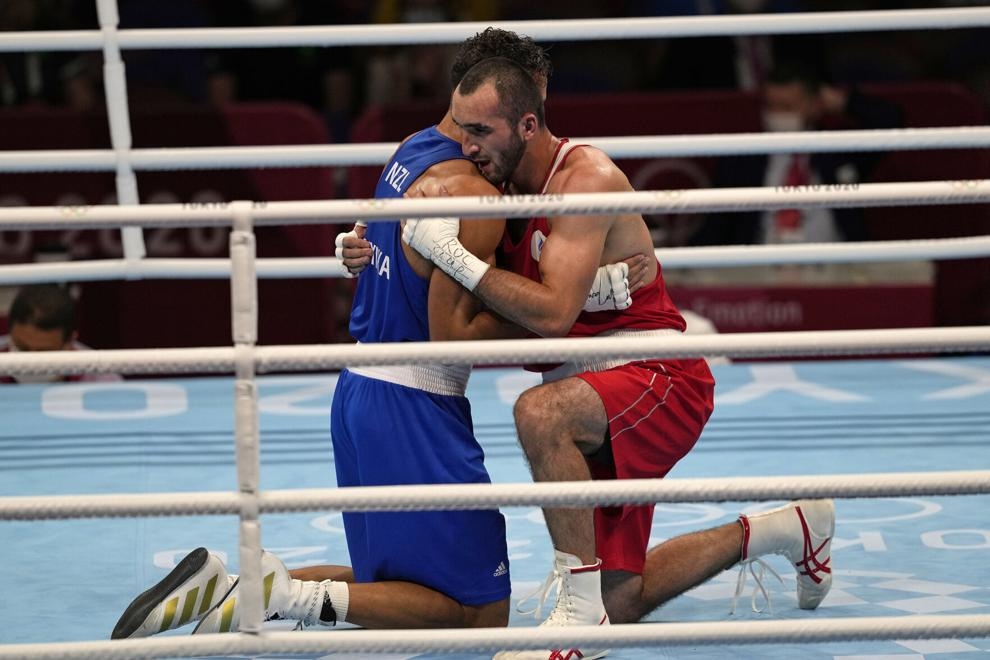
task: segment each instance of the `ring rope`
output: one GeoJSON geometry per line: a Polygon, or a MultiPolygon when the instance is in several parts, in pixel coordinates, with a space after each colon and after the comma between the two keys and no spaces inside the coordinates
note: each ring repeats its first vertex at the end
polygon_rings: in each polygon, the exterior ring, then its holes
{"type": "Polygon", "coordinates": [[[759,621],[718,621],[695,623],[646,623],[585,626],[445,630],[442,638],[434,630],[350,630],[345,634],[329,631],[300,633],[287,632],[235,633],[110,641],[36,644],[19,644],[0,646],[0,659],[47,660],[70,658],[81,660],[114,660],[135,658],[188,657],[200,655],[234,655],[342,653],[417,653],[590,646],[620,648],[666,646],[732,645],[774,643],[807,643],[920,639],[972,639],[990,636],[990,614],[926,615],[759,621]]]}
{"type": "MultiPolygon", "coordinates": [[[[990,126],[969,126],[965,127],[915,128],[694,135],[674,135],[571,138],[600,148],[613,158],[709,156],[784,153],[822,153],[943,149],[973,149],[990,147],[990,126]]],[[[130,166],[137,171],[163,171],[243,168],[383,165],[395,150],[397,142],[359,144],[151,148],[128,150],[130,166]]],[[[117,168],[117,154],[112,150],[80,149],[76,150],[32,150],[0,152],[0,172],[46,172],[113,171],[117,168]]]]}
{"type": "Polygon", "coordinates": [[[576,507],[629,503],[686,502],[770,501],[828,497],[850,499],[896,497],[990,495],[990,470],[925,472],[668,479],[634,479],[614,481],[415,485],[309,489],[269,490],[248,496],[233,492],[132,493],[100,495],[20,496],[0,497],[0,520],[44,520],[121,517],[240,514],[247,506],[266,514],[335,510],[353,512],[429,510],[469,510],[511,506],[576,507]]]}
{"type": "Polygon", "coordinates": [[[352,222],[356,219],[379,220],[440,216],[475,217],[531,217],[539,215],[580,215],[636,213],[690,213],[807,208],[833,208],[990,203],[990,179],[967,180],[888,183],[674,190],[536,195],[376,199],[357,199],[317,201],[261,202],[239,201],[210,204],[161,204],[123,207],[110,205],[0,208],[0,229],[49,229],[147,226],[215,226],[228,224],[236,214],[248,214],[256,225],[325,223],[331,221],[352,222]]]}
{"type": "MultiPolygon", "coordinates": [[[[877,262],[931,259],[961,259],[990,256],[990,236],[956,238],[840,243],[808,243],[793,245],[758,245],[739,247],[728,246],[661,248],[655,250],[656,255],[665,270],[677,268],[719,268],[758,265],[877,262]]],[[[0,279],[4,271],[0,266],[0,279]]],[[[339,268],[343,271],[342,263],[339,268]]]]}
{"type": "MultiPolygon", "coordinates": [[[[321,47],[457,43],[490,26],[525,34],[538,41],[557,41],[783,34],[797,34],[974,28],[990,26],[990,8],[968,8],[922,9],[680,17],[634,17],[607,19],[583,19],[486,22],[462,22],[247,28],[182,28],[121,30],[117,33],[120,49],[213,49],[259,47],[315,46],[321,47]]],[[[0,52],[101,50],[104,42],[102,32],[94,30],[0,32],[0,52]]]]}
{"type": "Polygon", "coordinates": [[[171,373],[230,373],[236,370],[238,359],[252,358],[257,373],[327,371],[356,365],[445,364],[516,365],[526,363],[551,363],[578,360],[592,353],[600,358],[633,360],[696,357],[700,355],[745,358],[931,353],[981,352],[990,349],[990,326],[851,330],[644,336],[631,341],[626,337],[551,338],[404,343],[210,347],[159,349],[136,349],[19,353],[0,353],[0,372],[15,375],[97,373],[154,374],[164,371],[171,373]]]}
{"type": "MultiPolygon", "coordinates": [[[[915,260],[943,260],[977,258],[990,255],[990,236],[956,238],[846,243],[810,243],[794,245],[778,245],[659,248],[654,251],[665,270],[681,268],[722,268],[759,265],[888,262],[915,260]]],[[[167,258],[146,258],[136,262],[118,259],[0,265],[0,284],[23,284],[56,281],[86,281],[156,279],[225,279],[231,276],[230,260],[218,258],[175,259],[167,258]]],[[[295,258],[265,258],[256,260],[256,271],[259,278],[274,279],[343,277],[346,271],[341,261],[333,257],[299,257],[295,258]]]]}

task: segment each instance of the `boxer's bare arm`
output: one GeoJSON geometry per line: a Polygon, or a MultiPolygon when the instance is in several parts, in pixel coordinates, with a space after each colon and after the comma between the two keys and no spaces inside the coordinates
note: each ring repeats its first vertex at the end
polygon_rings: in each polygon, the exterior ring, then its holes
{"type": "MultiPolygon", "coordinates": [[[[491,313],[486,313],[480,301],[438,268],[433,268],[431,273],[428,308],[431,340],[451,340],[489,339],[525,336],[525,330],[491,313]]],[[[470,166],[470,170],[443,177],[424,177],[410,196],[434,196],[438,195],[463,196],[498,195],[498,191],[476,173],[473,165],[463,161],[470,166]]],[[[459,240],[475,255],[493,264],[495,251],[501,241],[504,228],[504,218],[469,219],[460,225],[459,240]]],[[[421,258],[413,250],[409,250],[415,258],[421,258]]]]}

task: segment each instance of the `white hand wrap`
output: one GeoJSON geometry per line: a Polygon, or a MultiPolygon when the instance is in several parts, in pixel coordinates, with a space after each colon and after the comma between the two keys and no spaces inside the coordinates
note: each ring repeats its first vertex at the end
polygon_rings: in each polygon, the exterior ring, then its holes
{"type": "Polygon", "coordinates": [[[426,218],[424,219],[406,219],[402,239],[410,246],[470,291],[473,291],[490,266],[468,251],[458,240],[459,218],[426,218]]]}
{"type": "MultiPolygon", "coordinates": [[[[355,228],[348,232],[338,234],[335,239],[335,257],[339,260],[344,261],[343,251],[344,247],[342,242],[348,237],[359,238],[357,231],[358,227],[366,228],[368,223],[359,220],[355,222],[355,228]]],[[[366,266],[366,264],[356,268],[356,270],[352,270],[351,266],[344,262],[345,270],[344,278],[356,278],[366,266]]]]}
{"type": "Polygon", "coordinates": [[[628,265],[623,263],[605,265],[598,268],[593,284],[582,310],[589,312],[624,310],[632,304],[632,298],[629,290],[628,273],[628,265]]]}

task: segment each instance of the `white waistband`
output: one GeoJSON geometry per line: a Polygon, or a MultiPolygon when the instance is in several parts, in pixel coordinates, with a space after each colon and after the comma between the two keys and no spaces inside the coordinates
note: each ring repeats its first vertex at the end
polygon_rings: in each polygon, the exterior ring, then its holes
{"type": "MultiPolygon", "coordinates": [[[[544,383],[554,382],[584,372],[599,372],[630,363],[630,359],[612,359],[587,357],[589,358],[564,363],[542,374],[544,383]]],[[[672,328],[663,328],[659,329],[620,329],[604,332],[597,336],[627,336],[648,337],[666,335],[680,335],[682,331],[672,328]]]]}
{"type": "Polygon", "coordinates": [[[377,366],[347,367],[351,373],[440,395],[455,396],[464,396],[471,370],[471,365],[381,365],[377,366]]]}

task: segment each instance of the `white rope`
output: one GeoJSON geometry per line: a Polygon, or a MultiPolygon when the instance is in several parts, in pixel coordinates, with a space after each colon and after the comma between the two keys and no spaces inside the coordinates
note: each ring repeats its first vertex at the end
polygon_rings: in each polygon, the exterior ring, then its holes
{"type": "MultiPolygon", "coordinates": [[[[990,8],[945,8],[938,9],[760,14],[727,16],[661,17],[483,22],[465,22],[240,28],[131,29],[119,31],[120,47],[124,49],[195,48],[213,49],[257,47],[316,46],[355,46],[458,43],[491,25],[530,36],[538,41],[562,41],[719,36],[976,28],[990,25],[990,8]]],[[[86,30],[0,33],[0,52],[39,51],[98,50],[102,45],[98,32],[86,30]]]]}
{"type": "Polygon", "coordinates": [[[414,199],[356,199],[321,201],[259,202],[238,201],[214,204],[164,204],[135,207],[99,206],[25,207],[0,208],[0,230],[90,228],[132,226],[213,226],[229,224],[234,213],[249,208],[256,225],[352,222],[357,218],[375,220],[439,216],[480,217],[531,217],[541,215],[587,215],[594,214],[727,212],[792,208],[832,208],[990,203],[990,180],[963,180],[890,183],[825,185],[594,193],[578,193],[562,195],[519,195],[414,199]]]}
{"type": "Polygon", "coordinates": [[[444,347],[438,342],[341,346],[322,346],[311,352],[296,346],[260,347],[257,353],[260,371],[310,370],[309,360],[323,369],[339,368],[352,364],[421,364],[426,363],[507,364],[560,362],[580,359],[590,354],[603,358],[641,359],[720,355],[732,357],[774,357],[804,355],[841,355],[913,352],[960,352],[986,350],[990,345],[990,326],[972,327],[798,332],[792,333],[738,333],[702,336],[669,336],[647,338],[611,337],[473,341],[469,343],[451,342],[444,347]]]}
{"type": "MultiPolygon", "coordinates": [[[[990,236],[956,238],[852,243],[812,243],[793,245],[723,246],[655,249],[655,253],[666,271],[681,268],[722,268],[742,266],[782,264],[889,262],[912,260],[943,260],[976,258],[990,255],[990,236]]],[[[153,279],[225,279],[230,277],[230,261],[226,259],[185,259],[147,258],[135,263],[119,260],[97,260],[0,265],[0,284],[23,284],[56,281],[91,281],[153,279]]],[[[265,258],[256,260],[257,277],[267,279],[330,278],[344,277],[345,270],[340,260],[332,257],[310,257],[306,258],[265,258]]]]}
{"type": "Polygon", "coordinates": [[[238,348],[220,347],[0,353],[0,373],[15,375],[98,373],[151,374],[163,373],[232,373],[239,353],[252,352],[258,373],[281,371],[325,371],[360,365],[432,364],[430,363],[509,365],[528,363],[555,363],[581,359],[592,353],[600,358],[635,360],[708,356],[727,356],[736,358],[974,352],[990,350],[990,326],[956,327],[683,335],[572,338],[399,343],[263,346],[238,348]]]}
{"type": "MultiPolygon", "coordinates": [[[[665,270],[680,268],[719,268],[758,265],[789,264],[883,262],[934,259],[963,259],[990,255],[990,236],[957,238],[891,241],[879,241],[844,243],[812,243],[785,245],[765,245],[662,248],[655,250],[658,259],[665,270]]],[[[0,279],[4,269],[0,266],[0,279]]]]}
{"type": "Polygon", "coordinates": [[[702,646],[780,643],[804,644],[828,642],[933,639],[981,639],[990,636],[990,614],[922,615],[891,617],[863,617],[754,621],[717,621],[694,623],[644,623],[603,626],[527,627],[444,630],[362,630],[306,632],[264,632],[260,634],[236,633],[93,642],[0,645],[0,659],[35,660],[112,660],[143,658],[243,655],[343,653],[404,653],[486,651],[559,647],[629,648],[633,647],[702,646]]]}
{"type": "MultiPolygon", "coordinates": [[[[133,265],[123,260],[92,260],[72,262],[55,262],[6,265],[0,266],[0,284],[20,284],[57,281],[98,281],[128,279],[227,279],[231,276],[230,259],[169,259],[147,258],[133,265]]],[[[270,258],[257,260],[256,272],[259,278],[277,279],[343,277],[346,270],[338,259],[330,257],[315,257],[311,258],[270,258]]],[[[971,247],[959,245],[960,256],[955,258],[964,258],[972,249],[983,251],[975,245],[971,247]]]]}
{"type": "Polygon", "coordinates": [[[122,494],[0,497],[0,520],[40,520],[117,517],[238,514],[248,508],[264,514],[334,510],[351,511],[467,510],[513,506],[539,506],[568,507],[636,503],[681,502],[771,501],[811,498],[865,498],[976,495],[990,494],[990,470],[895,473],[701,478],[685,479],[632,479],[616,481],[417,485],[311,489],[273,490],[259,492],[256,501],[246,493],[223,492],[127,493],[122,494]]]}
{"type": "MultiPolygon", "coordinates": [[[[894,151],[914,149],[973,149],[990,147],[990,127],[918,128],[699,135],[604,137],[571,137],[573,141],[595,145],[615,159],[630,158],[740,155],[747,154],[894,151]]],[[[161,171],[248,168],[383,165],[394,152],[397,142],[356,144],[159,148],[131,149],[130,164],[137,171],[161,171]]],[[[33,150],[0,152],[0,172],[44,172],[111,171],[115,168],[114,152],[107,150],[33,150]]]]}

